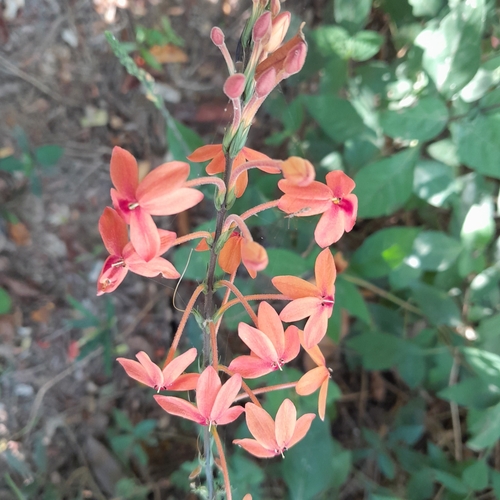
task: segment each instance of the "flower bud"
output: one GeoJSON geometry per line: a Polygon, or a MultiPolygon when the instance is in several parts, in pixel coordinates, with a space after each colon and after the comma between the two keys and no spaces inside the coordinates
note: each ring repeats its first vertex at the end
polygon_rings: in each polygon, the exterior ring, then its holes
{"type": "Polygon", "coordinates": [[[210,34],[211,39],[214,44],[218,47],[224,45],[225,39],[225,37],[221,29],[217,27],[213,27],[210,34]]]}
{"type": "Polygon", "coordinates": [[[244,240],[241,249],[241,257],[244,265],[252,278],[255,278],[257,271],[261,271],[267,267],[268,261],[268,256],[266,250],[259,244],[253,241],[248,241],[244,240]]]}
{"type": "Polygon", "coordinates": [[[299,157],[291,157],[282,162],[281,166],[284,178],[299,187],[304,187],[310,184],[315,178],[315,170],[312,164],[308,161],[299,157]]]}
{"type": "Polygon", "coordinates": [[[272,23],[272,27],[270,39],[265,49],[267,53],[272,53],[280,46],[284,39],[289,27],[291,19],[291,15],[290,12],[285,11],[273,19],[272,23]]]}
{"type": "Polygon", "coordinates": [[[280,1],[281,0],[271,0],[270,10],[273,18],[275,18],[279,13],[281,8],[280,1]]]}
{"type": "Polygon", "coordinates": [[[253,27],[252,33],[252,37],[254,42],[258,42],[267,43],[267,40],[270,35],[271,31],[272,23],[271,12],[267,11],[258,18],[253,27]]]}
{"type": "Polygon", "coordinates": [[[223,90],[226,95],[232,100],[239,98],[242,94],[245,88],[245,84],[246,82],[245,77],[242,73],[238,73],[228,77],[224,85],[223,90]]]}
{"type": "Polygon", "coordinates": [[[259,98],[267,96],[274,88],[276,85],[276,70],[272,67],[271,67],[263,73],[262,73],[256,82],[255,89],[255,95],[259,98]]]}
{"type": "Polygon", "coordinates": [[[288,77],[289,76],[298,73],[302,68],[304,64],[307,53],[307,44],[303,41],[302,41],[294,47],[286,56],[283,68],[288,77]]]}

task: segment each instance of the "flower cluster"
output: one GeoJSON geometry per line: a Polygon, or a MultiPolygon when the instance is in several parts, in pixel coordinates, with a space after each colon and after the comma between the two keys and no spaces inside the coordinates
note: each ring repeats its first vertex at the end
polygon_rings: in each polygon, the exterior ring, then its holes
{"type": "MultiPolygon", "coordinates": [[[[309,395],[319,390],[318,413],[322,421],[326,416],[327,391],[331,374],[319,345],[325,335],[335,302],[336,265],[329,247],[354,227],[357,210],[357,196],[352,193],[355,184],[342,170],[328,173],[324,183],[317,180],[314,168],[310,162],[299,157],[277,160],[244,146],[256,111],[276,85],[302,68],[308,48],[301,30],[283,44],[291,19],[290,13],[280,11],[280,0],[254,0],[252,12],[241,39],[242,55],[236,63],[232,61],[219,28],[212,28],[211,38],[223,54],[229,73],[223,90],[233,105],[233,120],[220,144],[203,146],[187,157],[194,162],[210,161],[206,169],[209,176],[188,180],[189,164],[178,161],[165,163],[140,180],[136,161],[131,154],[118,147],[113,150],[111,161],[112,199],[114,208],[106,208],[99,222],[99,229],[109,254],[98,280],[98,294],[113,292],[130,271],[149,277],[180,278],[177,270],[161,255],[174,246],[196,239],[201,240],[195,250],[210,252],[208,271],[188,302],[163,367],[156,365],[144,351],[136,355],[138,361],[122,358],[117,359],[129,376],[157,391],[195,391],[195,404],[179,396],[158,394],[153,397],[164,411],[197,423],[205,429],[204,453],[212,454],[211,439],[215,441],[224,477],[227,499],[232,498],[224,451],[216,428],[237,420],[244,412],[248,429],[254,438],[238,439],[233,442],[260,459],[281,456],[307,434],[315,415],[310,413],[297,417],[296,407],[290,399],[284,399],[274,419],[264,410],[257,395],[294,387],[297,395],[309,395]],[[254,240],[246,222],[251,217],[267,209],[278,209],[288,216],[304,217],[321,215],[314,234],[317,245],[321,248],[315,262],[314,281],[294,276],[276,276],[270,281],[278,292],[244,296],[233,282],[242,263],[252,279],[269,264],[265,247],[254,240]],[[216,184],[215,207],[218,213],[214,232],[199,231],[177,238],[174,232],[157,229],[153,216],[172,215],[195,206],[204,197],[195,187],[206,183],[216,184]],[[271,175],[282,175],[277,185],[283,194],[277,199],[256,206],[241,214],[230,212],[235,199],[244,195],[248,182],[248,170],[256,168],[271,175]],[[246,352],[225,364],[218,359],[218,334],[224,314],[233,304],[242,304],[253,324],[241,322],[238,327],[238,335],[246,352]],[[293,383],[251,390],[244,379],[256,379],[284,367],[299,356],[301,349],[309,355],[317,366],[293,383]],[[199,356],[195,348],[175,356],[189,316],[201,295],[205,298],[203,319],[199,321],[206,346],[200,361],[201,373],[183,373],[199,356]],[[214,291],[225,287],[224,297],[216,309],[214,291]],[[215,277],[216,262],[227,276],[221,279],[215,277]],[[272,304],[277,301],[287,302],[278,311],[272,304]],[[256,314],[249,301],[260,301],[256,314]],[[237,403],[248,398],[252,401],[243,406],[237,403]]],[[[213,475],[207,470],[207,479],[213,475]]]]}

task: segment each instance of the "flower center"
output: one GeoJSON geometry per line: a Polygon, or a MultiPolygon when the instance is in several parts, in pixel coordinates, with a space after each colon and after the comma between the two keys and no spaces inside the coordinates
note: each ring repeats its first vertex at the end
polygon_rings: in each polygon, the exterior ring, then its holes
{"type": "Polygon", "coordinates": [[[321,305],[327,307],[333,307],[333,306],[335,302],[333,297],[331,296],[323,296],[322,299],[321,305]]]}
{"type": "Polygon", "coordinates": [[[135,203],[129,203],[128,206],[129,210],[133,210],[138,207],[139,207],[139,203],[137,202],[133,202],[135,203]]]}
{"type": "Polygon", "coordinates": [[[337,204],[337,205],[341,203],[342,199],[343,198],[338,197],[334,197],[330,200],[335,204],[337,204]]]}
{"type": "Polygon", "coordinates": [[[120,259],[120,260],[112,264],[111,263],[111,267],[115,268],[120,267],[125,267],[126,265],[124,260],[122,259],[120,259]]]}

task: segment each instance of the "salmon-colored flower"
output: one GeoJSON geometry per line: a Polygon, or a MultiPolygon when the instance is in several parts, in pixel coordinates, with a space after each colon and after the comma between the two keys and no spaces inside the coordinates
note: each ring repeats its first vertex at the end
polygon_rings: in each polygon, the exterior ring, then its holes
{"type": "Polygon", "coordinates": [[[245,411],[243,407],[239,406],[230,407],[241,388],[242,380],[240,374],[235,374],[222,386],[219,376],[213,367],[209,366],[203,371],[198,380],[196,387],[196,405],[179,398],[167,396],[153,396],[159,405],[168,413],[194,421],[201,425],[223,425],[232,422],[237,418],[245,411]]]}
{"type": "MultiPolygon", "coordinates": [[[[194,151],[192,154],[187,157],[190,161],[197,162],[202,162],[211,160],[206,168],[206,172],[210,175],[214,175],[225,171],[226,163],[225,155],[221,144],[215,144],[202,146],[194,151]]],[[[246,161],[265,160],[271,160],[267,155],[246,147],[243,148],[234,159],[232,168],[234,169],[246,161]]],[[[248,182],[248,172],[244,171],[237,178],[235,186],[235,193],[236,197],[241,197],[246,189],[248,182]]],[[[276,169],[271,167],[260,167],[264,172],[273,173],[280,172],[276,169]]]]}
{"type": "Polygon", "coordinates": [[[124,279],[129,271],[148,277],[154,277],[160,274],[167,279],[176,279],[181,276],[169,261],[159,256],[170,248],[176,239],[176,233],[156,228],[160,242],[159,253],[147,262],[139,256],[128,239],[127,225],[117,212],[110,207],[106,207],[99,221],[99,230],[105,246],[110,254],[104,264],[99,277],[97,287],[97,295],[113,292],[124,279]]]}
{"type": "MultiPolygon", "coordinates": [[[[256,277],[258,271],[261,271],[267,267],[268,261],[267,253],[263,246],[251,240],[246,239],[238,231],[233,231],[219,253],[218,262],[222,270],[229,274],[233,274],[242,262],[252,279],[256,277]]],[[[210,248],[204,238],[195,248],[196,251],[206,251],[210,248]]]]}
{"type": "Polygon", "coordinates": [[[287,213],[300,217],[323,214],[318,223],[315,232],[315,239],[319,246],[324,248],[338,241],[344,233],[351,231],[356,221],[358,202],[357,196],[351,193],[355,186],[355,182],[342,171],[332,171],[326,175],[326,185],[316,181],[304,187],[297,186],[286,180],[279,180],[278,187],[285,193],[280,199],[278,208],[287,213]]]}
{"type": "Polygon", "coordinates": [[[261,458],[271,458],[282,454],[303,438],[307,433],[315,416],[314,414],[310,413],[304,415],[297,420],[296,415],[296,409],[291,400],[285,399],[278,410],[276,416],[276,421],[263,409],[252,403],[245,404],[246,422],[249,430],[255,439],[237,439],[232,442],[238,445],[255,456],[261,458]]]}
{"type": "Polygon", "coordinates": [[[251,349],[252,355],[239,356],[232,361],[228,367],[230,371],[238,373],[244,378],[256,378],[282,368],[283,365],[296,358],[300,350],[300,344],[298,330],[295,326],[289,326],[285,332],[282,323],[277,313],[268,302],[261,302],[258,311],[258,329],[241,322],[238,327],[238,334],[242,341],[251,349]]]}
{"type": "Polygon", "coordinates": [[[286,322],[294,322],[309,317],[304,330],[304,348],[310,349],[319,343],[326,333],[329,319],[332,314],[334,302],[336,271],[334,260],[329,249],[325,249],[318,256],[315,263],[315,273],[316,285],[295,276],[279,276],[272,279],[273,285],[283,294],[293,300],[280,312],[280,318],[286,322]]]}
{"type": "Polygon", "coordinates": [[[220,251],[218,262],[222,270],[232,275],[242,262],[252,279],[256,277],[258,271],[265,269],[268,263],[268,258],[266,250],[259,244],[252,240],[248,240],[234,230],[228,240],[220,251]]]}
{"type": "MultiPolygon", "coordinates": [[[[310,349],[306,349],[307,353],[317,365],[317,367],[310,370],[299,379],[296,386],[296,390],[297,394],[304,396],[310,395],[319,388],[318,411],[321,420],[325,419],[327,392],[329,380],[331,376],[330,370],[326,366],[326,361],[318,345],[316,345],[310,349]]],[[[303,332],[299,331],[300,338],[303,343],[303,332]]]]}
{"type": "Polygon", "coordinates": [[[165,390],[176,391],[187,390],[191,390],[195,388],[200,375],[197,373],[182,374],[185,370],[196,358],[197,352],[196,348],[191,348],[164,366],[163,370],[153,362],[144,351],[139,352],[136,357],[140,362],[124,358],[117,358],[117,360],[124,368],[128,376],[158,391],[165,390]]]}
{"type": "Polygon", "coordinates": [[[168,162],[154,169],[140,182],[137,163],[134,157],[127,151],[119,147],[114,147],[112,154],[110,168],[111,179],[115,188],[110,189],[114,207],[130,226],[130,238],[135,250],[143,260],[149,261],[158,255],[160,247],[160,239],[157,228],[153,220],[152,215],[170,215],[179,213],[192,207],[202,200],[203,194],[195,189],[182,187],[189,176],[189,164],[178,161],[168,162]]]}

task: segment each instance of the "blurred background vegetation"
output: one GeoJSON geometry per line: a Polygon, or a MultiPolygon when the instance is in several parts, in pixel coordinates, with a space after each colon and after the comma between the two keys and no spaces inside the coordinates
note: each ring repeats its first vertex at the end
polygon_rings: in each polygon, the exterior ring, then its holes
{"type": "MultiPolygon", "coordinates": [[[[499,8],[494,0],[321,0],[283,3],[293,13],[291,35],[304,19],[309,50],[305,69],[274,92],[257,120],[248,145],[276,158],[301,155],[315,163],[320,181],[330,170],[341,169],[354,178],[360,205],[357,226],[333,248],[338,271],[335,308],[322,349],[333,372],[325,423],[316,419],[309,434],[282,459],[259,461],[231,448],[229,462],[235,499],[250,491],[255,499],[500,499],[500,49],[499,8]]],[[[113,359],[145,350],[159,363],[164,357],[180,315],[172,306],[173,283],[130,276],[112,296],[95,298],[95,281],[106,254],[96,229],[98,217],[109,201],[109,153],[117,144],[137,155],[143,173],[167,159],[182,159],[202,143],[219,143],[229,118],[221,88],[226,76],[221,57],[207,38],[212,25],[220,25],[233,52],[251,5],[243,0],[141,0],[4,0],[0,23],[0,452],[0,499],[194,498],[203,477],[188,477],[198,466],[198,446],[195,426],[168,416],[151,400],[152,391],[129,380],[113,359]],[[107,29],[114,35],[113,51],[103,35],[107,29]],[[157,82],[145,81],[143,70],[157,82]]],[[[253,281],[243,271],[236,284],[244,292],[271,290],[270,277],[293,272],[309,279],[318,249],[311,244],[315,223],[270,211],[252,221],[254,236],[266,246],[271,264],[253,281]]],[[[187,269],[175,299],[181,310],[206,270],[206,256],[183,248],[172,256],[178,270],[187,269]]],[[[252,171],[249,190],[233,209],[236,213],[279,196],[276,177],[252,171]]],[[[203,205],[162,224],[182,234],[200,227],[214,228],[210,189],[203,205]]],[[[220,352],[228,359],[243,348],[231,333],[246,314],[235,306],[228,313],[220,352]]],[[[285,391],[267,396],[264,407],[273,414],[284,397],[291,397],[302,413],[316,410],[316,394],[304,399],[285,391]]],[[[304,357],[292,367],[266,377],[269,384],[294,381],[312,362],[304,357]]],[[[243,422],[225,429],[226,442],[247,432],[243,422]]],[[[200,332],[193,320],[185,346],[200,346],[200,332]]],[[[203,165],[193,165],[191,176],[201,175],[203,165]]]]}

